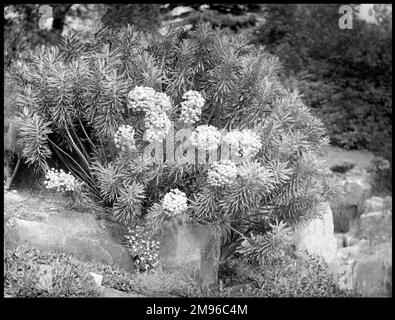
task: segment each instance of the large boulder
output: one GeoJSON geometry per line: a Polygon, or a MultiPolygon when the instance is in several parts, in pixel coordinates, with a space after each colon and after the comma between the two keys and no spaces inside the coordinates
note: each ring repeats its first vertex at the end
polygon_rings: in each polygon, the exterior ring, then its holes
{"type": "Polygon", "coordinates": [[[330,265],[331,269],[337,274],[339,285],[342,289],[357,289],[364,297],[381,297],[392,296],[392,248],[391,243],[387,242],[377,244],[372,246],[370,240],[362,240],[356,245],[340,249],[338,251],[336,259],[330,265]]]}
{"type": "MultiPolygon", "coordinates": [[[[72,254],[82,261],[106,264],[115,264],[127,271],[134,272],[134,265],[126,249],[121,245],[122,235],[123,235],[121,227],[116,223],[105,220],[97,220],[93,214],[60,208],[51,209],[50,205],[37,201],[37,209],[36,204],[29,199],[22,199],[26,205],[26,210],[30,207],[35,211],[35,215],[27,214],[23,216],[11,217],[5,227],[4,244],[4,249],[12,249],[25,244],[30,245],[44,251],[63,252],[67,254],[72,254]]],[[[8,208],[11,200],[7,197],[5,202],[8,208]]]]}
{"type": "Polygon", "coordinates": [[[216,286],[218,278],[218,270],[220,255],[220,246],[221,230],[218,226],[212,225],[199,225],[174,223],[170,226],[165,228],[161,233],[159,258],[161,267],[163,271],[176,272],[184,272],[195,279],[197,285],[202,288],[216,286]]]}
{"type": "Polygon", "coordinates": [[[334,234],[334,228],[332,211],[328,202],[326,202],[321,204],[319,208],[322,212],[322,218],[318,218],[311,221],[308,224],[297,229],[295,233],[295,237],[297,241],[299,249],[304,250],[312,254],[316,254],[322,256],[328,264],[336,257],[337,245],[338,241],[334,234]]]}

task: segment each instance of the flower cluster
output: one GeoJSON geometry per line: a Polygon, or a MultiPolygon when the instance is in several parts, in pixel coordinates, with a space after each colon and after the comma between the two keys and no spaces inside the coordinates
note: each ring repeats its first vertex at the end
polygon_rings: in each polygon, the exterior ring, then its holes
{"type": "Polygon", "coordinates": [[[129,227],[125,236],[125,244],[131,256],[134,261],[137,268],[142,272],[147,271],[153,269],[158,265],[159,259],[159,241],[152,240],[149,231],[140,226],[135,226],[137,227],[133,229],[129,227]]]}
{"type": "Polygon", "coordinates": [[[231,184],[236,179],[238,172],[238,168],[237,170],[236,164],[229,160],[221,160],[212,164],[211,168],[208,173],[208,182],[211,186],[218,187],[226,186],[231,184]]]}
{"type": "Polygon", "coordinates": [[[251,157],[255,156],[258,152],[262,145],[259,135],[254,132],[253,130],[249,129],[244,129],[240,130],[234,130],[227,133],[223,138],[224,142],[228,143],[231,147],[235,149],[236,152],[238,152],[239,156],[247,157],[251,157]]]}
{"type": "Polygon", "coordinates": [[[183,94],[182,98],[186,101],[181,102],[181,109],[180,120],[186,124],[193,124],[199,120],[203,107],[205,103],[205,99],[201,95],[200,93],[196,91],[191,90],[183,94]]]}
{"type": "Polygon", "coordinates": [[[118,130],[114,137],[114,141],[117,148],[119,148],[123,151],[125,151],[127,147],[130,151],[135,149],[134,136],[135,131],[134,130],[131,126],[127,125],[123,125],[118,128],[118,130]]]}
{"type": "Polygon", "coordinates": [[[162,112],[151,112],[146,115],[145,120],[145,125],[147,129],[146,132],[146,138],[149,142],[160,141],[164,139],[166,135],[169,131],[171,127],[171,123],[166,113],[162,112]]]}
{"type": "Polygon", "coordinates": [[[175,216],[187,210],[187,198],[185,193],[177,189],[172,189],[170,192],[165,195],[163,199],[162,206],[166,213],[171,216],[175,216]]]}
{"type": "Polygon", "coordinates": [[[138,86],[129,92],[128,97],[128,107],[138,112],[145,112],[145,118],[144,122],[147,129],[146,135],[146,139],[151,142],[163,139],[170,129],[171,123],[167,113],[171,108],[171,100],[165,93],[157,92],[154,89],[147,87],[138,86]]]}
{"type": "Polygon", "coordinates": [[[133,109],[134,111],[141,112],[146,112],[151,110],[151,108],[155,107],[156,103],[156,92],[153,88],[147,87],[138,86],[129,92],[128,97],[128,105],[129,109],[133,109]]]}
{"type": "Polygon", "coordinates": [[[192,134],[189,140],[192,146],[196,147],[200,150],[213,150],[217,149],[220,143],[221,134],[218,129],[213,126],[209,125],[202,125],[198,126],[192,134]]]}
{"type": "Polygon", "coordinates": [[[59,171],[53,168],[51,168],[46,175],[46,180],[43,182],[47,189],[55,189],[59,192],[72,191],[77,191],[81,189],[82,183],[77,180],[74,176],[69,173],[65,173],[61,168],[59,171]]]}

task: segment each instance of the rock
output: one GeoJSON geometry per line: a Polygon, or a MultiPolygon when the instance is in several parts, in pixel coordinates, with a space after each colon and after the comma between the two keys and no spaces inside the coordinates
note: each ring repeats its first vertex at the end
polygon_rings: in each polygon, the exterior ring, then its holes
{"type": "Polygon", "coordinates": [[[371,212],[361,215],[358,233],[359,237],[363,237],[371,240],[380,241],[384,241],[392,236],[392,211],[380,211],[378,212],[371,212]]]}
{"type": "Polygon", "coordinates": [[[299,249],[304,250],[312,254],[316,254],[322,256],[328,264],[336,257],[337,245],[338,241],[334,234],[334,229],[332,212],[329,203],[324,203],[320,205],[320,210],[322,210],[323,215],[321,219],[317,218],[310,222],[306,225],[296,230],[295,235],[299,249]]]}
{"type": "Polygon", "coordinates": [[[349,231],[353,220],[363,213],[365,200],[371,196],[372,187],[369,181],[369,175],[362,175],[356,176],[347,176],[341,181],[343,186],[343,194],[331,200],[331,207],[333,211],[335,231],[340,232],[347,232],[349,231]]]}
{"type": "Polygon", "coordinates": [[[175,7],[170,13],[171,16],[176,17],[192,11],[196,11],[193,8],[184,6],[177,6],[179,7],[175,7]]]}
{"type": "Polygon", "coordinates": [[[39,290],[45,290],[49,292],[52,290],[53,282],[53,277],[52,272],[53,274],[53,269],[51,266],[47,265],[41,265],[39,268],[38,275],[39,273],[39,279],[36,285],[39,290]]]}
{"type": "Polygon", "coordinates": [[[337,247],[338,249],[348,247],[353,246],[359,243],[360,239],[356,238],[352,233],[335,233],[335,236],[337,240],[337,247]]]}
{"type": "Polygon", "coordinates": [[[364,209],[364,213],[375,212],[384,210],[385,206],[385,202],[384,198],[383,198],[375,196],[365,200],[363,207],[364,209]]]}
{"type": "Polygon", "coordinates": [[[344,236],[344,247],[348,247],[356,245],[360,240],[357,238],[351,233],[346,233],[344,236]]]}
{"type": "Polygon", "coordinates": [[[4,201],[5,203],[10,201],[17,202],[17,203],[22,202],[26,200],[26,198],[19,194],[15,191],[16,192],[6,192],[4,195],[4,201]]]}
{"type": "Polygon", "coordinates": [[[335,260],[330,265],[330,269],[337,274],[339,286],[343,289],[355,289],[366,297],[392,296],[392,247],[390,242],[377,244],[372,247],[368,240],[361,240],[358,244],[350,247],[339,249],[335,260]]]}
{"type": "Polygon", "coordinates": [[[218,276],[218,269],[220,254],[220,243],[221,231],[218,226],[204,225],[180,224],[176,223],[164,229],[161,235],[160,244],[160,252],[159,254],[160,264],[163,271],[178,272],[183,271],[192,276],[199,287],[210,287],[217,284],[218,276]]]}
{"type": "Polygon", "coordinates": [[[351,247],[347,247],[339,249],[336,257],[329,265],[330,270],[336,274],[338,278],[338,284],[341,289],[348,289],[350,290],[355,289],[356,282],[355,277],[354,270],[358,248],[358,247],[355,246],[351,247]]]}
{"type": "Polygon", "coordinates": [[[345,237],[344,233],[335,233],[335,235],[337,242],[337,249],[342,248],[346,246],[345,243],[345,237]]]}
{"type": "Polygon", "coordinates": [[[358,259],[355,265],[355,269],[356,287],[364,296],[368,297],[387,296],[391,296],[392,294],[391,290],[392,286],[392,262],[388,259],[389,258],[379,254],[375,254],[375,255],[364,257],[364,259],[358,259]]]}
{"type": "MultiPolygon", "coordinates": [[[[363,205],[363,201],[369,197],[372,191],[372,187],[366,177],[362,176],[348,176],[346,180],[344,188],[345,192],[344,203],[348,206],[353,205],[358,207],[356,208],[361,209],[362,205],[363,205]]],[[[362,212],[359,210],[357,211],[362,213],[362,212]]]]}
{"type": "Polygon", "coordinates": [[[345,233],[349,231],[350,231],[351,226],[354,219],[358,217],[358,211],[357,206],[337,205],[331,205],[331,207],[333,214],[334,230],[337,232],[345,233]]]}
{"type": "Polygon", "coordinates": [[[384,199],[384,201],[385,209],[391,211],[392,213],[392,197],[390,196],[386,196],[384,199]]]}
{"type": "Polygon", "coordinates": [[[115,264],[127,271],[134,272],[134,265],[126,249],[120,244],[121,236],[120,226],[107,221],[99,223],[92,214],[85,213],[67,210],[49,212],[46,221],[41,222],[18,219],[14,219],[15,223],[6,230],[4,238],[4,245],[6,249],[13,249],[24,244],[28,244],[41,250],[71,254],[82,261],[106,264],[115,264]]]}
{"type": "Polygon", "coordinates": [[[103,278],[103,276],[92,272],[88,273],[91,275],[97,287],[101,287],[103,278]]]}

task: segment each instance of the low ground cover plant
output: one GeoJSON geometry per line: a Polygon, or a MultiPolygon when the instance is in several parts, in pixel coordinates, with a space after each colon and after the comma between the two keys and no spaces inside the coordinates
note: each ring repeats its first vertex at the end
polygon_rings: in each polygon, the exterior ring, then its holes
{"type": "Polygon", "coordinates": [[[227,272],[222,271],[221,279],[226,285],[250,283],[252,287],[246,291],[228,293],[219,289],[203,291],[197,288],[192,278],[186,274],[181,273],[168,273],[157,270],[142,273],[138,272],[131,274],[115,266],[89,263],[80,261],[74,257],[63,253],[52,253],[25,246],[5,251],[4,270],[4,296],[21,297],[93,297],[100,294],[89,273],[93,272],[103,276],[102,286],[133,294],[139,294],[149,297],[223,297],[232,296],[247,297],[251,296],[260,297],[345,297],[358,296],[357,292],[340,289],[322,259],[313,256],[299,257],[285,256],[260,266],[253,262],[243,259],[230,259],[227,263],[227,272]],[[41,287],[39,279],[43,275],[40,266],[47,266],[51,267],[52,282],[46,287],[41,287]]]}
{"type": "Polygon", "coordinates": [[[302,253],[302,255],[285,255],[274,259],[260,266],[249,261],[237,259],[231,260],[224,266],[225,272],[228,276],[225,280],[234,282],[234,284],[243,284],[247,283],[251,285],[250,287],[245,289],[241,292],[232,292],[231,296],[272,297],[356,297],[360,296],[358,292],[354,290],[344,290],[340,288],[334,275],[330,272],[326,263],[318,256],[302,253]]]}

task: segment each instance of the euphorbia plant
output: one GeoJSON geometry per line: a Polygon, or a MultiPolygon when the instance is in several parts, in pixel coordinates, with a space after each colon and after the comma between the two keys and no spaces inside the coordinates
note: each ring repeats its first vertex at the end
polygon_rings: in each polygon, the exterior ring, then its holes
{"type": "Polygon", "coordinates": [[[316,204],[327,199],[332,193],[331,185],[316,157],[320,147],[327,142],[321,121],[311,115],[299,96],[284,89],[278,80],[279,60],[259,48],[253,48],[243,36],[224,36],[220,30],[214,30],[207,24],[199,23],[190,31],[176,29],[153,35],[139,33],[131,26],[116,31],[98,27],[90,41],[83,44],[75,33],[67,35],[58,47],[43,47],[32,50],[25,60],[16,62],[14,75],[22,89],[17,104],[20,109],[27,108],[31,118],[21,117],[23,131],[30,130],[31,137],[40,137],[40,144],[33,148],[25,143],[23,154],[27,162],[36,164],[41,170],[48,170],[46,159],[55,154],[75,176],[85,183],[86,192],[100,210],[105,211],[126,225],[143,217],[154,231],[169,221],[180,218],[184,221],[222,224],[225,239],[224,256],[239,247],[242,252],[259,259],[270,249],[276,250],[274,236],[317,215],[316,204]],[[185,155],[179,148],[188,144],[213,153],[222,142],[233,148],[239,160],[222,159],[214,163],[195,163],[186,157],[181,161],[165,161],[172,159],[171,152],[185,155]],[[191,133],[186,142],[179,139],[163,147],[163,139],[172,131],[191,133]],[[159,151],[161,144],[163,154],[154,154],[164,161],[146,162],[150,146],[159,151]]]}

